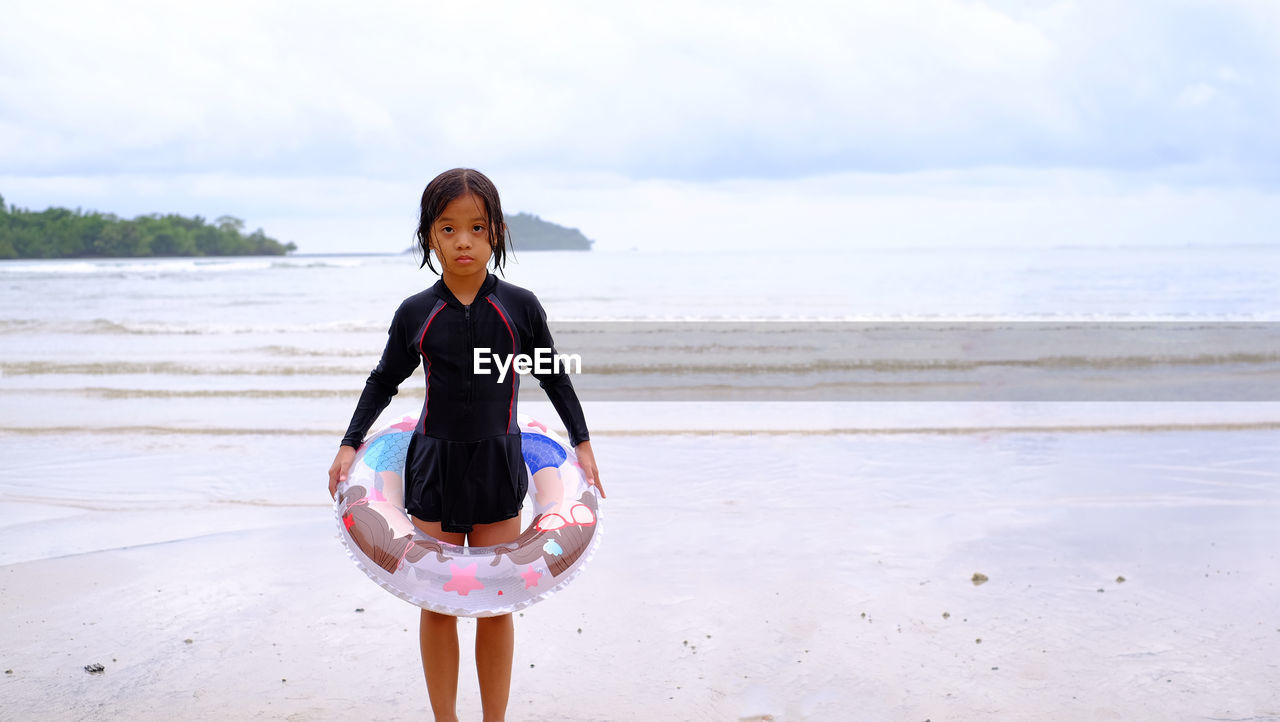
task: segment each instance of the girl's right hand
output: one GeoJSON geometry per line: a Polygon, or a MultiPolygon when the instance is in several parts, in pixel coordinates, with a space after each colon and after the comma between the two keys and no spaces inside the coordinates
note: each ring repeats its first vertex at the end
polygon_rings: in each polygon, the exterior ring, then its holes
{"type": "Polygon", "coordinates": [[[329,491],[332,498],[336,498],[336,490],[339,482],[347,480],[349,470],[354,460],[356,453],[356,448],[344,445],[339,448],[329,472],[329,491]]]}

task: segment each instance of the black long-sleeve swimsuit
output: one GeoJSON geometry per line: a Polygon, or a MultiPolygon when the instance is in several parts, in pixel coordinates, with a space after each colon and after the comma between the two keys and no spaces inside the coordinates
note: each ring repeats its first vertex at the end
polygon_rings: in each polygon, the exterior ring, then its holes
{"type": "MultiPolygon", "coordinates": [[[[426,379],[426,400],[408,451],[405,478],[407,511],[420,520],[441,522],[443,531],[468,532],[473,525],[499,521],[519,515],[528,484],[516,414],[519,377],[512,365],[502,380],[492,354],[506,360],[519,353],[534,358],[540,348],[547,367],[555,352],[544,309],[532,293],[489,274],[470,305],[462,305],[442,281],[404,301],[395,313],[381,360],[369,376],[342,444],[357,447],[404,380],[422,363],[426,379]],[[486,350],[487,373],[474,373],[476,349],[486,350]]],[[[576,445],[590,438],[581,407],[565,368],[553,368],[551,373],[533,371],[576,445]]]]}

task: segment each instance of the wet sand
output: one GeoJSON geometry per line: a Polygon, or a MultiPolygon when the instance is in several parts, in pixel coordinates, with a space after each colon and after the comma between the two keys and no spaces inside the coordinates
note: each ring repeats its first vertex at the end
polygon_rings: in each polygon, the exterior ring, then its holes
{"type": "MultiPolygon", "coordinates": [[[[1265,430],[838,434],[641,435],[600,432],[595,442],[609,492],[599,555],[568,590],[519,617],[511,720],[776,719],[1266,719],[1280,716],[1280,553],[1274,539],[1280,516],[1280,438],[1265,430]]],[[[241,525],[226,522],[229,504],[118,503],[0,498],[0,538],[9,548],[51,534],[93,533],[52,558],[31,558],[0,565],[0,660],[6,719],[421,719],[428,709],[417,656],[416,610],[371,583],[344,557],[327,505],[317,498],[331,438],[280,440],[261,479],[265,503],[239,500],[241,525]],[[170,528],[177,514],[188,533],[170,528]]],[[[475,624],[464,621],[460,714],[478,720],[479,706],[468,644],[475,624]]],[[[125,473],[137,448],[94,462],[107,478],[125,473]]],[[[228,439],[242,457],[267,458],[260,439],[228,439]]],[[[4,434],[0,441],[11,453],[33,439],[4,434]]]]}

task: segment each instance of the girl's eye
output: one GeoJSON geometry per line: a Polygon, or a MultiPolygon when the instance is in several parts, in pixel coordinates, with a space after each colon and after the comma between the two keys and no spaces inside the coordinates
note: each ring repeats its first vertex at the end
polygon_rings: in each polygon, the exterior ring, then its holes
{"type": "Polygon", "coordinates": [[[446,233],[450,233],[453,231],[453,227],[448,225],[441,227],[442,231],[446,233]]]}
{"type": "Polygon", "coordinates": [[[473,232],[479,232],[483,231],[483,226],[478,224],[474,226],[473,227],[473,232]]]}

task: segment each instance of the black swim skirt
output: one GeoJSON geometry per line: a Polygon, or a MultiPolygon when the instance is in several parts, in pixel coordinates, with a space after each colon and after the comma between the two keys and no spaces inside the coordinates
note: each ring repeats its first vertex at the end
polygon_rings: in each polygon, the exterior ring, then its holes
{"type": "Polygon", "coordinates": [[[475,441],[451,441],[415,433],[411,440],[406,459],[406,508],[409,514],[423,521],[440,522],[443,531],[466,533],[475,525],[501,521],[520,515],[528,484],[528,477],[521,451],[520,434],[507,434],[475,441]]]}

